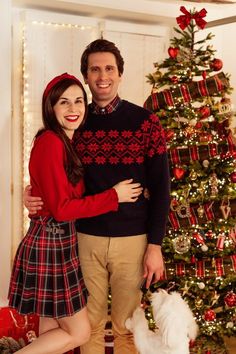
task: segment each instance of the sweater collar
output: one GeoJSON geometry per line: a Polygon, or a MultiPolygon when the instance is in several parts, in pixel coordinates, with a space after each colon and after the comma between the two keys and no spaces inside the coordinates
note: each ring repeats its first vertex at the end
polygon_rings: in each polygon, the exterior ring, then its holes
{"type": "Polygon", "coordinates": [[[99,115],[102,115],[109,114],[115,111],[118,107],[121,102],[121,100],[119,96],[117,95],[108,105],[104,107],[99,107],[93,100],[90,106],[91,108],[92,113],[99,115]]]}

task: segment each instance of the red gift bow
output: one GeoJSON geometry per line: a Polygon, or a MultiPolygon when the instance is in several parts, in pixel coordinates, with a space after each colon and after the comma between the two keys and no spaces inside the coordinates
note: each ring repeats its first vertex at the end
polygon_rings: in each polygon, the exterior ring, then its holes
{"type": "Polygon", "coordinates": [[[199,12],[194,12],[196,13],[192,14],[188,11],[186,9],[184,6],[181,6],[179,10],[185,14],[176,18],[178,24],[181,29],[183,30],[189,25],[191,20],[194,19],[198,27],[202,28],[203,30],[207,22],[203,19],[206,16],[207,12],[204,8],[199,12]]]}

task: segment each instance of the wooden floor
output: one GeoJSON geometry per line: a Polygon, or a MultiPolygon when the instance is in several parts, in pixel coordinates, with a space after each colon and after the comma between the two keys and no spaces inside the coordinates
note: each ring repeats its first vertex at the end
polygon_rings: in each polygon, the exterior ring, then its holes
{"type": "Polygon", "coordinates": [[[225,338],[225,342],[227,347],[229,351],[229,354],[236,354],[236,338],[225,338]]]}

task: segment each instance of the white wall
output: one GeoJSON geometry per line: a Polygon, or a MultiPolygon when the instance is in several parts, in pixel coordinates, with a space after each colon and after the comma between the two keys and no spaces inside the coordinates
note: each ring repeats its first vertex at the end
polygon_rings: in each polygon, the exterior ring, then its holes
{"type": "Polygon", "coordinates": [[[216,56],[223,61],[223,66],[222,70],[226,73],[231,74],[230,81],[231,85],[234,89],[231,97],[234,105],[234,109],[236,110],[236,60],[235,62],[236,46],[235,42],[236,36],[236,23],[232,23],[227,25],[215,27],[216,28],[211,28],[211,32],[215,35],[213,42],[214,44],[214,48],[218,50],[216,56]]]}
{"type": "Polygon", "coordinates": [[[1,109],[0,120],[0,152],[1,156],[0,171],[0,224],[1,228],[0,235],[0,300],[6,298],[8,287],[8,281],[10,274],[11,235],[11,0],[1,0],[0,5],[0,51],[1,55],[0,76],[1,80],[0,89],[0,105],[1,109]]]}

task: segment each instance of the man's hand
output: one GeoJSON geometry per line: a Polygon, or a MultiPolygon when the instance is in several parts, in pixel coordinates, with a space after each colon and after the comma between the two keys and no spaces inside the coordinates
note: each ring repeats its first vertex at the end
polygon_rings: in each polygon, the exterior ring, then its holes
{"type": "Polygon", "coordinates": [[[161,279],[162,275],[163,277],[164,267],[163,257],[162,255],[161,246],[159,245],[152,244],[148,244],[146,252],[144,258],[144,272],[143,277],[146,278],[146,288],[148,289],[150,286],[152,282],[156,282],[161,279]]]}
{"type": "Polygon", "coordinates": [[[42,209],[43,202],[41,198],[39,197],[32,197],[31,194],[31,190],[32,188],[29,184],[25,189],[23,195],[23,199],[24,205],[28,210],[31,215],[37,213],[37,211],[42,209]]]}

